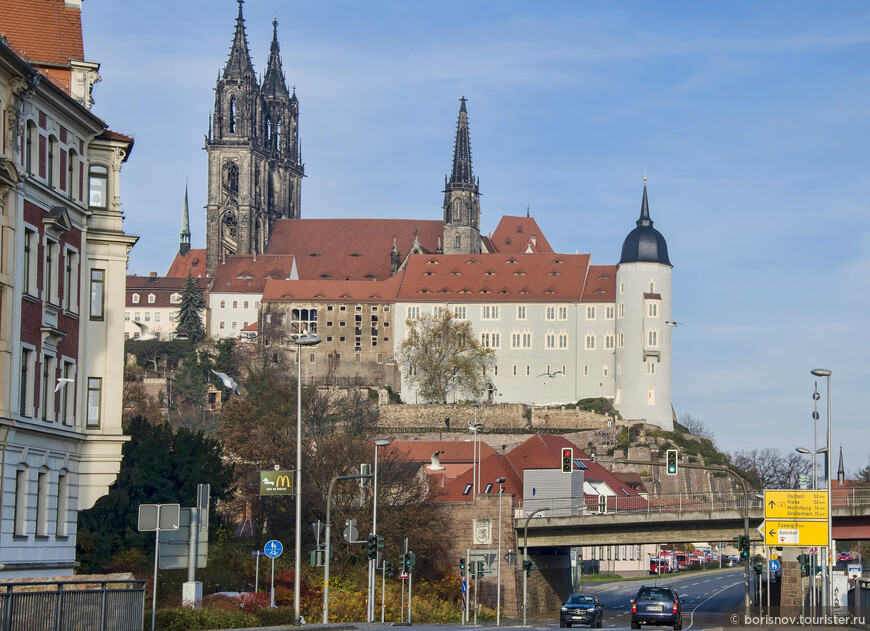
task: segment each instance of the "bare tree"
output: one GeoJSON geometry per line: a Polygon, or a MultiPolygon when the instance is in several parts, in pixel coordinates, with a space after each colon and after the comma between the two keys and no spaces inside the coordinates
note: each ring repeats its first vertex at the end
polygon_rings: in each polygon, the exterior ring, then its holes
{"type": "Polygon", "coordinates": [[[686,428],[688,432],[701,438],[706,438],[715,444],[715,436],[710,428],[705,422],[689,413],[683,413],[678,420],[679,424],[686,428]]]}
{"type": "Polygon", "coordinates": [[[790,489],[797,488],[801,475],[810,475],[812,467],[810,458],[802,454],[792,453],[785,455],[777,448],[769,448],[736,451],[731,457],[732,464],[737,468],[745,472],[749,480],[760,488],[783,489],[790,489]]]}

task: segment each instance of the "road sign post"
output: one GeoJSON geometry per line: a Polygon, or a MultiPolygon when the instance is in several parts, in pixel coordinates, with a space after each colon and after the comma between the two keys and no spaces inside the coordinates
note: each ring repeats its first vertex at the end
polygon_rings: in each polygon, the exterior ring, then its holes
{"type": "Polygon", "coordinates": [[[151,631],[155,626],[157,579],[160,530],[178,530],[180,520],[180,504],[141,504],[139,508],[138,521],[138,528],[139,532],[155,531],[155,555],[153,577],[151,631]]]}
{"type": "Polygon", "coordinates": [[[277,558],[283,553],[283,546],[278,540],[271,540],[264,545],[264,552],[271,560],[271,571],[270,594],[270,607],[275,608],[274,572],[274,566],[275,558],[277,558]]]}

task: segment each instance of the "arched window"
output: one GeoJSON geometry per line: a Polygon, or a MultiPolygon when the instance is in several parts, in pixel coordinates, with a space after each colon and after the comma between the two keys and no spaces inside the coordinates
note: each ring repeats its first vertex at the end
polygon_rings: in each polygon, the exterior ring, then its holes
{"type": "Polygon", "coordinates": [[[238,195],[239,179],[239,170],[237,165],[232,162],[228,162],[224,168],[224,189],[233,195],[238,195]]]}
{"type": "Polygon", "coordinates": [[[234,96],[231,95],[229,105],[229,133],[235,133],[236,104],[234,96]]]}
{"type": "Polygon", "coordinates": [[[266,123],[266,139],[268,142],[271,138],[271,120],[267,118],[266,123]]]}
{"type": "Polygon", "coordinates": [[[76,180],[75,176],[77,169],[77,155],[74,149],[70,149],[68,153],[67,168],[67,189],[68,197],[71,201],[75,198],[76,188],[76,180]]]}
{"type": "Polygon", "coordinates": [[[55,158],[58,154],[58,140],[53,136],[49,136],[47,163],[47,182],[50,187],[54,186],[56,181],[55,174],[55,158]]]}
{"type": "Polygon", "coordinates": [[[281,122],[280,117],[276,123],[275,138],[275,149],[279,151],[281,150],[281,122]]]}
{"type": "Polygon", "coordinates": [[[459,233],[455,234],[455,248],[457,249],[461,248],[461,237],[459,233]]]}
{"type": "Polygon", "coordinates": [[[36,126],[33,121],[28,121],[27,126],[25,152],[25,168],[28,175],[32,175],[34,166],[33,153],[34,146],[37,141],[36,126]]]}
{"type": "Polygon", "coordinates": [[[92,165],[89,169],[89,206],[97,208],[107,208],[107,194],[108,170],[105,166],[97,165],[92,165]]]}

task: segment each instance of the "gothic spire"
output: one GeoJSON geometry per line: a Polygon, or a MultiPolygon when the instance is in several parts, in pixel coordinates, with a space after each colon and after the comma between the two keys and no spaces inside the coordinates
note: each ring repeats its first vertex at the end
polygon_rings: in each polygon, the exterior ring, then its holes
{"type": "Polygon", "coordinates": [[[180,235],[180,242],[179,253],[184,256],[190,249],[190,240],[191,234],[189,228],[189,218],[188,195],[188,186],[186,181],[185,188],[185,192],[183,208],[182,227],[180,235]]]}
{"type": "Polygon", "coordinates": [[[843,459],[843,455],[842,444],[840,447],[839,459],[839,463],[837,475],[838,483],[842,486],[844,485],[845,477],[845,473],[843,459]]]}
{"type": "Polygon", "coordinates": [[[453,168],[450,183],[457,184],[474,184],[473,178],[469,135],[467,114],[466,107],[466,99],[463,95],[460,100],[461,104],[458,121],[454,153],[453,168]]]}
{"type": "Polygon", "coordinates": [[[238,0],[239,7],[234,37],[229,57],[224,72],[224,78],[230,77],[235,78],[248,77],[253,78],[256,82],[256,77],[249,53],[242,9],[244,0],[238,0]]]}
{"type": "Polygon", "coordinates": [[[270,56],[262,87],[264,95],[273,97],[280,96],[289,97],[283,73],[277,34],[277,18],[273,18],[273,36],[270,49],[270,56]]]}

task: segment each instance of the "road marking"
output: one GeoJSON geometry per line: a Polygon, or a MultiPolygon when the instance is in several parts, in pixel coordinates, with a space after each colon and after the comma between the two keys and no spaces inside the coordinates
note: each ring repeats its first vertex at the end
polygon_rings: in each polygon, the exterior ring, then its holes
{"type": "Polygon", "coordinates": [[[700,603],[698,603],[690,613],[690,624],[684,629],[687,631],[692,628],[693,622],[693,618],[694,612],[698,610],[699,607],[709,600],[713,598],[720,593],[737,585],[743,584],[743,582],[739,581],[726,586],[715,592],[710,596],[706,599],[700,603]]]}

